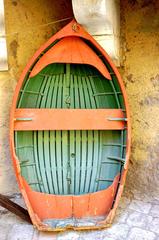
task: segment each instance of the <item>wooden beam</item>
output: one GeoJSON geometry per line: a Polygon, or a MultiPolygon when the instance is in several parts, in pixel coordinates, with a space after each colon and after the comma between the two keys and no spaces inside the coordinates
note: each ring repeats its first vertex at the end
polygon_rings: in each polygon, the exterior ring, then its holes
{"type": "Polygon", "coordinates": [[[1,194],[0,195],[0,206],[2,206],[2,207],[7,209],[9,211],[20,217],[22,219],[28,222],[28,223],[32,223],[29,215],[28,211],[19,205],[10,200],[9,198],[1,194]]]}

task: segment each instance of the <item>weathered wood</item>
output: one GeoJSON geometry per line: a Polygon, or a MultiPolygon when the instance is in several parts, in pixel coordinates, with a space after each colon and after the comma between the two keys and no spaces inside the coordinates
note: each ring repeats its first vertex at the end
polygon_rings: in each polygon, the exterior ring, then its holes
{"type": "Polygon", "coordinates": [[[29,223],[31,223],[31,220],[27,210],[22,207],[19,205],[10,200],[9,198],[1,194],[0,195],[0,206],[2,206],[2,207],[7,209],[9,211],[20,217],[22,219],[28,222],[29,223]]]}

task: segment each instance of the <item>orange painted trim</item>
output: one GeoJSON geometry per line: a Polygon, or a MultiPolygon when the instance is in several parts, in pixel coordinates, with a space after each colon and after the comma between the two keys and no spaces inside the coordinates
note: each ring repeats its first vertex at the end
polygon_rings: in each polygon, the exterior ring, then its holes
{"type": "Polygon", "coordinates": [[[36,75],[44,68],[48,65],[54,63],[67,63],[86,64],[91,65],[98,69],[101,74],[106,78],[110,80],[111,80],[111,77],[106,67],[99,57],[97,55],[81,38],[77,37],[67,37],[63,38],[44,54],[35,65],[30,74],[30,78],[36,75]]]}
{"type": "Polygon", "coordinates": [[[41,130],[120,130],[124,129],[125,124],[124,121],[112,121],[111,118],[123,118],[124,116],[122,110],[118,109],[61,109],[27,109],[16,109],[14,117],[15,121],[14,126],[14,130],[18,131],[41,130]]]}
{"type": "Polygon", "coordinates": [[[73,20],[61,30],[53,36],[43,45],[38,49],[34,55],[30,60],[24,69],[15,89],[15,93],[13,99],[12,106],[10,114],[10,130],[9,137],[11,156],[17,179],[18,183],[26,204],[33,223],[39,230],[44,231],[64,231],[64,228],[56,229],[50,228],[42,224],[33,210],[30,202],[28,198],[27,193],[24,187],[24,183],[22,180],[20,172],[19,160],[17,158],[15,153],[14,138],[14,117],[18,96],[24,80],[36,63],[41,55],[52,43],[61,38],[71,36],[75,36],[80,37],[89,41],[101,54],[104,58],[111,66],[118,80],[123,95],[126,111],[125,117],[127,118],[127,135],[126,160],[125,164],[124,169],[121,175],[120,184],[115,201],[113,208],[108,215],[103,223],[101,223],[101,226],[96,226],[92,227],[88,226],[78,228],[74,227],[72,228],[76,230],[100,229],[107,227],[109,227],[114,217],[115,213],[117,207],[122,193],[126,178],[130,156],[131,136],[130,112],[128,104],[128,100],[123,82],[117,68],[116,67],[108,55],[102,47],[74,20],[73,20]],[[76,29],[72,27],[76,25],[76,29]]]}
{"type": "Polygon", "coordinates": [[[42,221],[46,219],[61,219],[74,217],[75,218],[93,217],[98,216],[104,216],[108,214],[111,208],[113,202],[117,187],[119,179],[119,173],[115,178],[112,184],[106,189],[97,192],[80,195],[60,195],[48,194],[37,192],[32,190],[23,177],[22,178],[25,190],[27,194],[28,199],[31,204],[33,211],[40,219],[42,221]]]}

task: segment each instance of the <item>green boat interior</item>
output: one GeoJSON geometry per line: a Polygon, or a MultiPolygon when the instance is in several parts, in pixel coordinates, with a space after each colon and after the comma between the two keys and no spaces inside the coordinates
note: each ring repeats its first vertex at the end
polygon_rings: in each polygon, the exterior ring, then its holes
{"type": "MultiPolygon", "coordinates": [[[[19,160],[22,175],[33,190],[45,193],[61,195],[79,195],[94,192],[108,188],[113,182],[115,177],[121,172],[125,161],[126,149],[126,128],[122,130],[74,130],[28,131],[16,131],[14,140],[16,154],[19,160]]],[[[122,109],[125,114],[125,108],[122,93],[119,85],[116,76],[110,66],[107,66],[113,80],[105,79],[97,69],[89,65],[55,63],[47,66],[35,76],[31,78],[26,78],[21,89],[17,103],[17,108],[49,108],[90,109],[122,109]]]]}

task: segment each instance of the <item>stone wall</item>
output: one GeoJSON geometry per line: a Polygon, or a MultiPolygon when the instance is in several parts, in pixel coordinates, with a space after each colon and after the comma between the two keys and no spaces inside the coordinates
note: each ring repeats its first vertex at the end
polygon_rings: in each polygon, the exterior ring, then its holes
{"type": "MultiPolygon", "coordinates": [[[[131,111],[132,131],[132,151],[129,170],[126,185],[126,191],[132,195],[136,189],[142,192],[154,191],[159,190],[159,163],[158,159],[159,153],[159,149],[158,145],[159,141],[159,96],[158,98],[159,85],[159,1],[139,0],[121,0],[121,42],[123,61],[120,71],[121,71],[127,92],[131,111]]],[[[9,114],[12,98],[16,83],[21,72],[27,62],[32,55],[39,47],[43,43],[54,33],[70,20],[54,24],[46,24],[67,17],[72,17],[71,1],[36,0],[32,1],[18,0],[5,0],[6,26],[8,52],[9,72],[4,73],[0,73],[0,153],[0,192],[10,194],[16,193],[18,190],[15,179],[9,152],[8,136],[9,132],[9,114]]]]}

